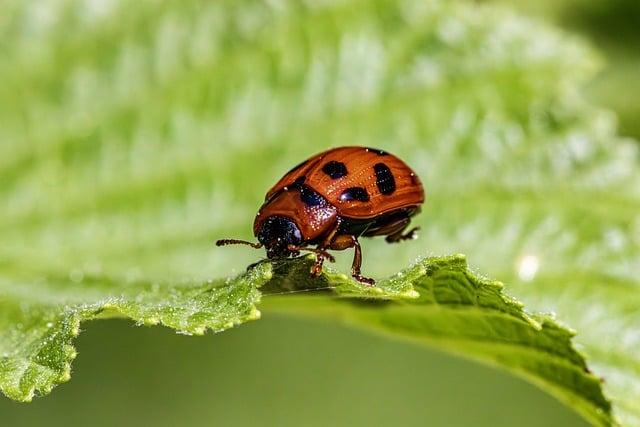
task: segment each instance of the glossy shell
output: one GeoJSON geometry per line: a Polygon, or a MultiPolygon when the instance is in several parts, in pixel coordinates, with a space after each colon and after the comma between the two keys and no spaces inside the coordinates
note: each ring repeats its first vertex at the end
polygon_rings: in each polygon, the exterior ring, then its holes
{"type": "Polygon", "coordinates": [[[354,219],[371,219],[395,211],[416,208],[424,202],[424,190],[420,180],[410,167],[397,157],[381,150],[363,147],[339,147],[317,154],[291,170],[270,189],[266,196],[267,202],[294,182],[302,182],[324,197],[330,204],[336,207],[339,216],[354,219]]]}
{"type": "Polygon", "coordinates": [[[337,208],[333,206],[321,197],[313,197],[316,193],[307,186],[290,185],[281,189],[272,195],[259,211],[254,222],[254,233],[256,237],[264,220],[271,216],[277,216],[294,219],[306,242],[319,240],[329,228],[335,224],[338,218],[337,208]]]}

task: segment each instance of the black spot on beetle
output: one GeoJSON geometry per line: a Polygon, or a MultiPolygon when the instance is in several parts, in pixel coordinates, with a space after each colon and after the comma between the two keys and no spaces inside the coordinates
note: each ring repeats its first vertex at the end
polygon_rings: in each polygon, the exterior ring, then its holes
{"type": "Polygon", "coordinates": [[[390,168],[383,163],[378,163],[374,165],[374,169],[376,177],[376,184],[380,192],[384,195],[389,195],[395,192],[396,188],[395,180],[390,168]]]}
{"type": "Polygon", "coordinates": [[[354,200],[362,202],[367,202],[370,200],[369,195],[365,188],[359,187],[352,187],[343,191],[343,192],[340,196],[340,200],[344,202],[348,201],[352,201],[354,200]]]}
{"type": "Polygon", "coordinates": [[[299,177],[288,187],[296,189],[299,188],[300,188],[305,181],[306,180],[306,176],[305,177],[304,175],[299,177]]]}
{"type": "Polygon", "coordinates": [[[303,203],[309,207],[326,205],[327,203],[325,198],[307,185],[300,185],[300,197],[303,203]]]}
{"type": "Polygon", "coordinates": [[[337,161],[330,161],[323,166],[322,171],[326,174],[333,179],[338,179],[343,177],[348,174],[347,168],[346,168],[345,164],[337,161]]]}
{"type": "Polygon", "coordinates": [[[389,154],[389,153],[383,150],[379,149],[373,149],[372,151],[379,156],[388,156],[389,154]]]}

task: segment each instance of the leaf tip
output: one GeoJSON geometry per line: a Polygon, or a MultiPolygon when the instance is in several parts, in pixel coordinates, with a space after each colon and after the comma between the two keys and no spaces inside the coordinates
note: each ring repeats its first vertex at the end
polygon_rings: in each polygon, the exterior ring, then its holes
{"type": "MultiPolygon", "coordinates": [[[[505,286],[503,282],[499,281],[491,281],[489,284],[497,290],[503,291],[501,290],[503,290],[505,286]]],[[[523,307],[524,309],[524,304],[520,303],[522,309],[523,307]]]]}
{"type": "Polygon", "coordinates": [[[456,260],[457,261],[462,261],[466,263],[467,259],[466,255],[461,253],[457,253],[453,255],[452,254],[452,259],[456,260]]]}
{"type": "Polygon", "coordinates": [[[16,399],[17,400],[24,403],[31,403],[35,394],[35,390],[33,387],[29,389],[26,394],[16,399]]]}
{"type": "Polygon", "coordinates": [[[256,306],[253,306],[248,316],[248,319],[251,320],[257,320],[261,318],[261,313],[257,308],[256,306]]]}
{"type": "Polygon", "coordinates": [[[201,325],[194,327],[191,331],[191,332],[194,336],[195,335],[201,336],[205,334],[206,330],[206,327],[202,325],[201,325]]]}
{"type": "Polygon", "coordinates": [[[64,348],[64,353],[66,358],[70,361],[75,360],[78,354],[76,349],[71,345],[65,345],[64,348]]]}
{"type": "Polygon", "coordinates": [[[146,326],[155,326],[159,324],[160,323],[160,319],[156,317],[148,317],[143,320],[143,324],[146,326]]]}
{"type": "Polygon", "coordinates": [[[248,274],[249,282],[256,283],[258,287],[269,281],[273,279],[274,275],[273,269],[273,265],[268,262],[261,262],[249,270],[248,274]]]}
{"type": "Polygon", "coordinates": [[[414,289],[411,289],[401,294],[401,296],[411,299],[416,299],[420,297],[420,296],[419,292],[414,289]]]}

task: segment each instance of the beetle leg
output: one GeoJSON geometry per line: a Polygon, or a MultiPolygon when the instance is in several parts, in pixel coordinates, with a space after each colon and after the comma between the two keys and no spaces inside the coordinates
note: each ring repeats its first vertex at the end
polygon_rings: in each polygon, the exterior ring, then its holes
{"type": "Polygon", "coordinates": [[[420,228],[416,227],[405,233],[405,232],[411,221],[410,213],[405,212],[404,215],[399,214],[396,218],[385,223],[379,224],[371,229],[364,232],[363,236],[367,237],[376,236],[386,236],[386,241],[389,243],[396,243],[404,240],[415,239],[417,235],[416,231],[420,228]]]}
{"type": "Polygon", "coordinates": [[[411,240],[417,238],[417,231],[421,228],[415,227],[411,229],[406,233],[404,232],[409,225],[410,221],[407,219],[405,223],[395,231],[388,235],[385,240],[389,243],[397,243],[406,240],[411,240]]]}
{"type": "Polygon", "coordinates": [[[385,238],[388,243],[396,243],[407,240],[412,240],[417,239],[418,235],[417,231],[420,230],[420,227],[415,227],[405,233],[400,232],[396,234],[390,235],[385,238]]]}
{"type": "Polygon", "coordinates": [[[312,277],[319,277],[322,272],[323,265],[324,261],[324,257],[321,253],[316,253],[316,260],[310,271],[312,277]]]}
{"type": "Polygon", "coordinates": [[[315,262],[310,271],[310,272],[313,277],[317,277],[321,274],[323,265],[325,258],[331,262],[335,262],[335,258],[324,249],[318,248],[299,247],[295,245],[289,245],[288,249],[295,254],[299,253],[301,251],[308,251],[316,254],[316,258],[315,262]]]}
{"type": "Polygon", "coordinates": [[[375,284],[375,279],[365,277],[361,275],[362,253],[361,247],[357,237],[351,236],[354,248],[354,257],[352,265],[352,275],[357,281],[365,284],[371,286],[375,284]]]}
{"type": "Polygon", "coordinates": [[[354,257],[352,265],[352,275],[357,281],[371,286],[375,284],[374,280],[361,275],[362,253],[361,247],[357,237],[353,235],[348,235],[344,234],[335,237],[331,244],[331,249],[338,250],[342,250],[353,247],[354,249],[354,257]]]}
{"type": "Polygon", "coordinates": [[[338,232],[340,225],[340,218],[338,218],[335,225],[323,242],[320,243],[316,249],[311,251],[316,252],[316,260],[314,264],[311,269],[311,275],[315,277],[319,276],[321,274],[324,261],[325,258],[329,259],[330,262],[335,262],[335,258],[324,249],[331,246],[331,249],[336,249],[331,245],[335,237],[338,232]]]}
{"type": "Polygon", "coordinates": [[[355,236],[346,234],[342,234],[335,237],[330,244],[330,248],[333,250],[343,250],[351,248],[355,246],[354,241],[355,236]]]}

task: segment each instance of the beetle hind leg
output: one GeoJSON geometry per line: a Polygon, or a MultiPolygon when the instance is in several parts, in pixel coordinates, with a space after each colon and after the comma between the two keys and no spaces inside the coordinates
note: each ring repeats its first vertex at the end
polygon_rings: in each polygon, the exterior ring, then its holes
{"type": "Polygon", "coordinates": [[[417,231],[421,228],[415,227],[406,232],[405,231],[410,224],[411,220],[410,218],[405,218],[390,224],[382,230],[387,235],[385,239],[387,243],[397,243],[402,241],[416,239],[417,237],[417,231]]]}
{"type": "MultiPolygon", "coordinates": [[[[405,226],[403,229],[393,234],[388,235],[385,240],[389,243],[396,243],[407,240],[412,240],[417,239],[418,235],[417,231],[420,230],[420,227],[414,227],[405,233],[403,233],[406,228],[405,226]]],[[[408,222],[407,225],[408,227],[408,222]]]]}

